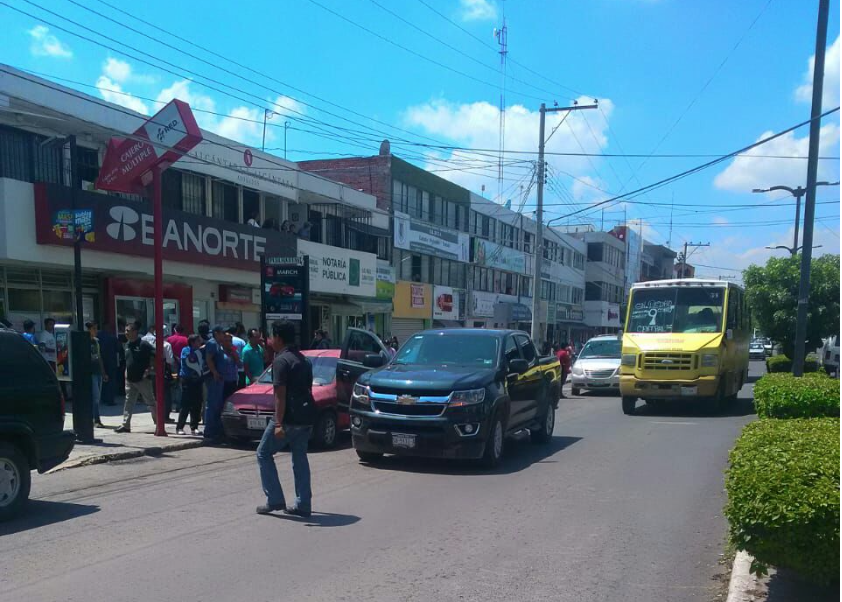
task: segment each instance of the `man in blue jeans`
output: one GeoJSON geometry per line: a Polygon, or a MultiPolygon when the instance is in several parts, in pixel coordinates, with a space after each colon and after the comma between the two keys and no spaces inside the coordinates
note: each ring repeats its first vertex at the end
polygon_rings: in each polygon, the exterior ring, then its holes
{"type": "Polygon", "coordinates": [[[223,348],[225,336],[224,329],[220,326],[215,326],[212,331],[211,335],[204,347],[204,355],[209,373],[206,383],[207,389],[207,399],[204,420],[205,428],[203,437],[211,443],[219,443],[223,441],[224,435],[221,417],[224,400],[224,382],[222,372],[224,361],[224,353],[223,348]]]}
{"type": "Polygon", "coordinates": [[[267,498],[267,503],[256,508],[257,514],[265,514],[279,510],[289,515],[307,517],[311,515],[311,494],[310,471],[307,450],[310,434],[318,414],[312,395],[312,366],[294,345],[295,329],[291,322],[284,320],[273,323],[271,343],[276,352],[273,368],[273,382],[275,405],[274,417],[269,421],[257,450],[257,458],[263,490],[267,498]],[[274,455],[286,442],[290,447],[296,497],[294,506],[287,507],[274,459],[274,455]]]}

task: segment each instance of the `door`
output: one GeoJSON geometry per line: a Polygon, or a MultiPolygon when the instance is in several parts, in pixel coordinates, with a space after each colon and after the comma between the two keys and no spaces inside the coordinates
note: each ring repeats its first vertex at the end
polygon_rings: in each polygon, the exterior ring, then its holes
{"type": "Polygon", "coordinates": [[[520,428],[523,423],[523,417],[528,401],[527,389],[521,375],[508,369],[508,365],[512,360],[519,359],[525,359],[521,354],[520,348],[513,335],[506,335],[504,342],[504,355],[507,366],[507,372],[506,381],[510,402],[510,407],[508,423],[508,428],[514,430],[520,428]]]}
{"type": "Polygon", "coordinates": [[[349,328],[343,342],[336,372],[337,394],[338,404],[340,411],[348,412],[353,387],[360,375],[370,369],[363,366],[363,359],[368,354],[379,354],[387,361],[391,356],[374,334],[357,328],[349,328]]]}
{"type": "Polygon", "coordinates": [[[525,425],[537,417],[539,400],[543,383],[543,374],[539,366],[539,357],[532,341],[524,334],[514,334],[514,338],[519,348],[521,355],[529,364],[529,369],[518,377],[518,386],[522,387],[523,409],[521,420],[525,425]]]}

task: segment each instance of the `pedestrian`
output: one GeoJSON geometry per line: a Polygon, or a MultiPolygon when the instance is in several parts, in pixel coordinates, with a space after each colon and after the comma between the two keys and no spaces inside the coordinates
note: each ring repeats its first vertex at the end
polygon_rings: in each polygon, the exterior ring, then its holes
{"type": "Polygon", "coordinates": [[[257,228],[259,228],[260,224],[258,220],[260,214],[256,211],[252,211],[247,221],[247,225],[257,228]]]}
{"type": "Polygon", "coordinates": [[[310,240],[311,229],[311,225],[309,222],[305,222],[301,227],[298,233],[299,237],[306,240],[310,240]]]}
{"type": "Polygon", "coordinates": [[[207,393],[204,418],[204,438],[212,443],[220,443],[224,437],[221,419],[223,405],[224,383],[221,371],[224,363],[224,357],[223,344],[225,340],[225,332],[222,326],[216,325],[210,332],[210,337],[204,347],[204,358],[209,374],[206,380],[207,393]]]}
{"type": "MultiPolygon", "coordinates": [[[[175,420],[170,417],[173,407],[173,390],[176,383],[173,375],[177,370],[176,362],[172,346],[165,338],[162,343],[164,362],[163,371],[165,398],[165,423],[175,424],[175,420]]],[[[142,338],[155,348],[158,333],[163,339],[164,333],[162,332],[163,326],[156,329],[155,326],[149,328],[149,333],[142,338]]],[[[155,369],[154,363],[149,374],[154,383],[155,369]]]]}
{"type": "Polygon", "coordinates": [[[239,378],[238,366],[240,361],[236,349],[233,344],[233,336],[226,331],[223,336],[222,351],[223,349],[223,360],[221,365],[220,372],[223,378],[223,403],[231,395],[238,390],[239,378]]]}
{"type": "Polygon", "coordinates": [[[84,324],[90,336],[91,370],[91,376],[92,380],[91,389],[91,394],[93,409],[94,426],[100,428],[106,428],[101,420],[100,408],[101,394],[103,383],[108,381],[109,378],[104,368],[100,344],[98,336],[98,323],[89,320],[84,324]]]}
{"type": "Polygon", "coordinates": [[[56,348],[56,342],[54,334],[55,320],[48,317],[43,321],[44,328],[38,336],[38,344],[41,354],[51,367],[54,373],[56,370],[56,361],[57,357],[56,348]]]}
{"type": "Polygon", "coordinates": [[[38,346],[38,341],[35,336],[34,332],[35,322],[30,319],[26,319],[23,323],[23,330],[22,335],[27,341],[33,345],[38,346]]]}
{"type": "Polygon", "coordinates": [[[114,332],[113,324],[109,323],[104,323],[102,330],[98,330],[98,336],[104,373],[100,404],[111,406],[115,405],[114,401],[119,363],[119,354],[121,346],[114,332]]]}
{"type": "Polygon", "coordinates": [[[152,381],[149,377],[155,352],[154,346],[140,338],[138,324],[136,323],[126,325],[125,334],[127,339],[126,350],[126,376],[127,392],[124,406],[123,419],[121,426],[115,429],[115,433],[131,432],[131,421],[137,399],[140,395],[151,411],[153,422],[157,422],[154,389],[152,381]]]}
{"type": "Polygon", "coordinates": [[[393,336],[391,340],[391,346],[392,348],[396,353],[399,349],[399,342],[397,336],[393,336]]]}
{"type": "Polygon", "coordinates": [[[288,220],[284,220],[281,225],[280,230],[282,232],[288,232],[290,227],[290,223],[288,220]]]}
{"type": "Polygon", "coordinates": [[[235,362],[237,367],[236,391],[237,390],[244,388],[246,384],[246,376],[242,359],[244,349],[247,344],[245,340],[238,335],[239,326],[236,324],[229,327],[227,331],[231,341],[231,344],[237,353],[237,358],[235,362]]]}
{"type": "Polygon", "coordinates": [[[210,323],[206,320],[201,320],[198,324],[197,329],[197,333],[202,337],[203,343],[207,343],[211,338],[211,332],[210,323]]]}
{"type": "Polygon", "coordinates": [[[261,345],[260,333],[257,328],[253,328],[248,331],[248,343],[243,350],[242,363],[243,363],[246,377],[246,384],[252,384],[259,378],[264,369],[264,349],[261,345]]]}
{"type": "Polygon", "coordinates": [[[570,355],[566,347],[559,346],[556,355],[559,361],[561,368],[561,374],[560,397],[564,399],[563,388],[570,370],[570,355]]]}
{"type": "MultiPolygon", "coordinates": [[[[174,362],[173,367],[173,374],[178,375],[181,373],[180,366],[182,351],[188,344],[188,339],[185,335],[185,329],[179,322],[172,327],[173,334],[168,337],[167,341],[171,347],[174,362]]],[[[171,393],[172,406],[180,413],[182,401],[182,387],[177,378],[173,378],[171,393]]]]}
{"type": "Polygon", "coordinates": [[[187,337],[188,344],[182,349],[180,361],[179,379],[182,391],[181,406],[176,426],[176,434],[185,435],[184,428],[189,415],[191,435],[201,435],[198,429],[203,399],[203,369],[204,361],[202,347],[202,338],[197,334],[193,334],[187,337]]]}
{"type": "Polygon", "coordinates": [[[274,416],[269,420],[257,450],[257,457],[262,487],[268,501],[256,509],[258,515],[280,510],[289,515],[305,517],[311,516],[312,498],[307,448],[312,429],[317,417],[317,411],[312,394],[312,366],[295,346],[295,327],[291,322],[285,320],[273,322],[271,344],[277,353],[273,365],[274,416]],[[296,496],[294,505],[287,509],[284,493],[279,480],[274,455],[285,444],[289,444],[296,496]]]}

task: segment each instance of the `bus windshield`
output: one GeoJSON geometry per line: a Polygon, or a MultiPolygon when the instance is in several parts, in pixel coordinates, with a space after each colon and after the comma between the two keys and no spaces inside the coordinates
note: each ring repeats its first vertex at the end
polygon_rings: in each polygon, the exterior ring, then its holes
{"type": "Polygon", "coordinates": [[[637,289],[632,292],[631,307],[626,332],[633,333],[718,333],[722,330],[725,288],[701,287],[687,287],[637,289]]]}

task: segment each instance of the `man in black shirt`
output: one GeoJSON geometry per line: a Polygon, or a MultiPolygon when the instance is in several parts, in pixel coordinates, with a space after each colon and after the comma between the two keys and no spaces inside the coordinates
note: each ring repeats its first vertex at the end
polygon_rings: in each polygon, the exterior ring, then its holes
{"type": "Polygon", "coordinates": [[[140,338],[137,323],[126,325],[125,332],[127,340],[125,353],[126,357],[126,378],[127,388],[122,425],[116,429],[114,433],[131,432],[131,419],[139,394],[149,407],[154,421],[156,420],[156,411],[153,381],[148,377],[155,351],[153,346],[140,338]]]}
{"type": "Polygon", "coordinates": [[[311,514],[311,494],[310,471],[307,455],[307,448],[311,431],[317,417],[317,413],[312,395],[312,366],[294,345],[295,329],[292,323],[284,320],[273,323],[271,343],[277,353],[272,367],[275,404],[275,415],[269,421],[257,450],[257,458],[263,490],[267,498],[267,503],[257,508],[257,514],[267,514],[277,509],[291,515],[307,517],[311,514]],[[287,508],[283,491],[279,479],[273,455],[286,443],[290,447],[296,497],[294,506],[287,508]]]}

